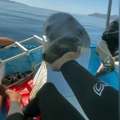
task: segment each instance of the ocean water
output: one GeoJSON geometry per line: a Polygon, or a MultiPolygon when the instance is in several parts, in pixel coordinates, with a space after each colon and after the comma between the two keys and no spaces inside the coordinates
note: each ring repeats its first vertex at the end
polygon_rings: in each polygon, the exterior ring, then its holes
{"type": "MultiPolygon", "coordinates": [[[[44,22],[48,16],[52,14],[57,11],[53,11],[45,9],[37,8],[14,2],[0,0],[0,36],[4,36],[9,37],[17,41],[19,41],[25,39],[34,35],[35,34],[39,36],[41,36],[44,34],[44,30],[43,28],[44,22]]],[[[73,14],[78,21],[86,28],[91,39],[91,44],[97,44],[101,38],[101,36],[105,28],[105,19],[98,18],[85,15],[77,15],[73,14]]],[[[38,44],[36,43],[30,42],[32,43],[27,43],[30,44],[38,44]]]]}
{"type": "MultiPolygon", "coordinates": [[[[45,9],[37,8],[14,2],[7,0],[0,0],[0,36],[4,36],[9,37],[15,40],[16,41],[20,41],[32,36],[35,34],[39,36],[42,36],[44,33],[44,22],[47,18],[49,16],[58,11],[54,11],[45,9]]],[[[96,17],[93,17],[85,15],[72,14],[85,28],[87,31],[91,39],[91,43],[92,45],[96,45],[98,43],[105,28],[105,19],[101,19],[96,17]]],[[[24,71],[28,71],[25,68],[33,69],[31,68],[33,67],[28,64],[30,67],[22,67],[20,70],[20,66],[25,66],[26,64],[25,63],[27,62],[17,62],[17,65],[13,60],[13,63],[8,63],[6,70],[10,70],[8,71],[10,72],[6,71],[6,74],[10,74],[15,72],[16,71],[14,66],[18,66],[17,69],[18,71],[22,71],[23,73],[23,68],[24,68],[24,71]],[[21,65],[21,63],[24,63],[25,65],[21,65]]],[[[10,50],[4,52],[7,52],[5,53],[0,54],[0,58],[3,60],[7,58],[9,58],[15,55],[16,55],[16,51],[14,55],[14,51],[12,47],[12,49],[11,54],[9,54],[10,50]]],[[[33,45],[31,46],[39,45],[37,41],[36,43],[33,39],[32,41],[25,43],[29,46],[33,45]]],[[[32,57],[30,62],[37,61],[36,63],[37,63],[42,59],[37,57],[32,57]],[[36,59],[34,60],[33,58],[34,58],[36,59]]],[[[36,56],[39,56],[40,56],[41,52],[39,52],[39,55],[37,53],[36,56]]],[[[20,50],[19,52],[21,52],[20,50]]],[[[28,61],[27,63],[29,63],[28,61]]]]}

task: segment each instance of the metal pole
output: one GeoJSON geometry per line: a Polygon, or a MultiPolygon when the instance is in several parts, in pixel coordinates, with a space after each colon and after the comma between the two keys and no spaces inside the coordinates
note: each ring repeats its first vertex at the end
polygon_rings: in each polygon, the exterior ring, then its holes
{"type": "Polygon", "coordinates": [[[4,60],[2,60],[1,59],[0,64],[3,63],[7,63],[14,60],[26,55],[30,55],[29,54],[42,48],[45,46],[45,42],[48,42],[46,41],[42,38],[36,35],[34,35],[34,36],[19,42],[16,41],[14,44],[8,46],[1,50],[0,51],[1,52],[11,47],[16,46],[22,50],[24,52],[22,53],[21,53],[15,56],[8,58],[4,60]],[[34,38],[35,38],[36,38],[36,40],[40,42],[42,45],[35,48],[29,50],[25,48],[25,47],[20,44],[21,43],[28,41],[34,38]]]}
{"type": "Polygon", "coordinates": [[[28,54],[29,53],[35,52],[36,51],[42,48],[42,46],[38,46],[38,47],[32,49],[27,51],[28,52],[24,52],[17,55],[9,58],[1,61],[1,63],[7,63],[11,61],[15,60],[28,54]]]}
{"type": "MultiPolygon", "coordinates": [[[[119,3],[119,22],[118,20],[119,24],[119,63],[120,61],[120,0],[119,3]]],[[[118,78],[119,80],[119,89],[120,87],[120,73],[118,78]]],[[[117,111],[120,111],[120,101],[119,101],[118,106],[119,106],[119,110],[117,111]]],[[[120,91],[119,93],[119,100],[120,100],[120,91]]],[[[119,66],[119,72],[120,70],[120,64],[119,66]]],[[[119,115],[119,120],[120,120],[120,113],[119,115]]]]}
{"type": "MultiPolygon", "coordinates": [[[[5,50],[10,48],[14,46],[16,46],[16,44],[14,43],[10,45],[5,47],[2,49],[1,48],[0,52],[6,51],[5,50]]],[[[26,39],[19,42],[19,43],[23,43],[29,41],[35,37],[33,36],[31,37],[26,39]]]]}
{"type": "MultiPolygon", "coordinates": [[[[19,42],[16,42],[19,44],[20,42],[20,44],[31,40],[34,38],[36,38],[36,40],[42,44],[43,44],[44,40],[44,39],[36,35],[35,35],[31,37],[26,39],[19,42]]],[[[14,43],[10,45],[5,47],[4,48],[0,50],[0,52],[5,51],[5,50],[10,48],[17,45],[16,44],[16,43],[14,43]]]]}
{"type": "Polygon", "coordinates": [[[109,0],[108,7],[107,15],[106,24],[106,29],[108,25],[109,25],[111,12],[112,2],[112,0],[109,0]]]}

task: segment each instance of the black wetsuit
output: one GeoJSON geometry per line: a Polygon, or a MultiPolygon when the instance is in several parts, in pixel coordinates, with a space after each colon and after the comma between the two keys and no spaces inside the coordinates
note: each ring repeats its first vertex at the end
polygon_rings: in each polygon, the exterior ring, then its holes
{"type": "Polygon", "coordinates": [[[24,112],[24,116],[18,108],[18,104],[12,104],[12,108],[9,115],[8,114],[7,120],[28,120],[25,118],[41,115],[41,119],[44,120],[86,120],[83,117],[70,103],[60,94],[52,83],[46,83],[38,92],[35,98],[27,105],[23,111],[24,112]],[[14,110],[12,109],[16,109],[16,113],[14,110]],[[14,112],[14,113],[12,112],[13,110],[14,112]]]}
{"type": "Polygon", "coordinates": [[[37,95],[29,104],[24,110],[25,117],[26,116],[32,117],[37,115],[41,115],[42,120],[85,120],[81,114],[72,106],[73,105],[69,103],[58,91],[52,83],[46,83],[37,94],[37,95]]]}
{"type": "MultiPolygon", "coordinates": [[[[61,67],[61,71],[67,82],[70,86],[74,93],[78,101],[81,105],[84,111],[90,120],[118,120],[118,91],[117,91],[113,88],[105,83],[102,82],[97,78],[90,73],[79,64],[75,61],[70,61],[66,63],[61,67]]],[[[38,93],[35,99],[32,100],[28,106],[24,109],[25,116],[33,116],[41,114],[42,119],[45,120],[84,120],[80,113],[78,113],[76,109],[66,100],[64,98],[57,90],[52,83],[47,83],[38,93]]]]}
{"type": "Polygon", "coordinates": [[[62,66],[61,70],[64,77],[76,96],[78,101],[81,105],[84,111],[90,120],[118,120],[118,99],[118,91],[117,91],[113,88],[105,83],[102,82],[97,78],[90,73],[79,64],[75,61],[69,61],[62,66]]]}
{"type": "Polygon", "coordinates": [[[102,39],[107,42],[108,47],[113,57],[114,57],[116,52],[118,49],[119,39],[118,35],[119,33],[119,29],[118,31],[119,27],[119,19],[116,20],[113,21],[113,23],[112,21],[105,31],[102,36],[102,39]]]}
{"type": "MultiPolygon", "coordinates": [[[[67,82],[70,86],[74,93],[78,101],[81,105],[84,111],[90,120],[118,120],[118,93],[115,89],[108,85],[100,81],[85,69],[79,64],[75,61],[70,61],[66,63],[61,67],[61,71],[67,82]]],[[[61,95],[57,90],[52,83],[46,83],[40,90],[37,94],[35,98],[28,104],[24,110],[25,117],[26,116],[32,117],[38,115],[40,115],[41,113],[42,120],[85,120],[79,112],[61,95]]],[[[15,120],[17,117],[17,120],[24,120],[22,116],[17,113],[17,114],[12,115],[8,116],[7,120],[15,120]]]]}

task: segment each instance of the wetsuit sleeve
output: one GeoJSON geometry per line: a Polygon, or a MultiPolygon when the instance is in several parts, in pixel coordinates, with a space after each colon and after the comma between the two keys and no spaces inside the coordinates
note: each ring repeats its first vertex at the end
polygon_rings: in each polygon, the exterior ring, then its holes
{"type": "Polygon", "coordinates": [[[65,79],[73,91],[78,101],[81,105],[84,111],[87,115],[90,120],[118,120],[118,91],[117,91],[110,86],[101,81],[90,73],[79,64],[75,61],[70,61],[66,63],[61,67],[61,71],[65,79]]]}
{"type": "Polygon", "coordinates": [[[8,116],[6,120],[25,120],[24,116],[19,113],[15,113],[13,114],[9,116],[8,116]]]}

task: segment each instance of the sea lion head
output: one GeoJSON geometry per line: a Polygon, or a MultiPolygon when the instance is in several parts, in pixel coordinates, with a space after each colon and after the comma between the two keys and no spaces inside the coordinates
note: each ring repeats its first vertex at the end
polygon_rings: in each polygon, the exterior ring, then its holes
{"type": "Polygon", "coordinates": [[[59,12],[54,14],[53,14],[50,16],[48,18],[45,22],[44,27],[46,35],[48,39],[48,47],[46,51],[45,51],[43,55],[43,59],[50,62],[51,64],[54,60],[54,58],[56,59],[61,56],[66,52],[71,51],[77,51],[81,49],[79,48],[84,48],[82,47],[88,48],[90,44],[90,39],[88,34],[84,27],[71,15],[67,13],[59,12]]]}

